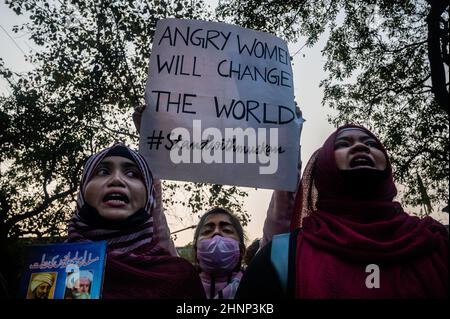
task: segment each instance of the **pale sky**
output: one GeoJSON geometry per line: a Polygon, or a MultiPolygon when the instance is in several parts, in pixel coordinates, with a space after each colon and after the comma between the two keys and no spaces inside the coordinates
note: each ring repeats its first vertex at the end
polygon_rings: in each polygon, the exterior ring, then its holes
{"type": "MultiPolygon", "coordinates": [[[[324,60],[320,51],[324,45],[324,37],[311,49],[304,48],[293,58],[294,94],[306,121],[303,125],[303,129],[300,142],[303,165],[307,162],[311,154],[321,145],[334,129],[327,121],[327,115],[333,112],[329,108],[322,106],[323,91],[319,86],[319,82],[326,77],[323,70],[324,60]]],[[[13,25],[19,24],[25,21],[24,17],[19,17],[1,1],[0,6],[0,56],[5,62],[6,66],[17,72],[22,72],[32,69],[32,65],[25,61],[23,52],[28,53],[33,47],[32,42],[27,39],[27,35],[23,33],[16,34],[11,31],[13,25]],[[14,41],[8,36],[5,30],[13,37],[14,41]]],[[[244,206],[251,217],[251,222],[246,228],[249,243],[254,239],[262,236],[262,230],[267,209],[272,191],[260,189],[244,188],[250,192],[244,206]]],[[[168,214],[168,221],[172,232],[196,223],[197,218],[190,217],[184,212],[175,211],[168,214]],[[179,218],[171,217],[174,212],[179,218]],[[178,221],[181,216],[183,221],[178,221]]],[[[193,240],[193,229],[179,233],[175,242],[177,246],[182,246],[193,240]]],[[[291,56],[304,45],[304,39],[299,39],[297,43],[288,44],[291,56]]],[[[6,83],[0,78],[0,94],[4,95],[8,93],[6,83]]],[[[448,215],[438,214],[437,219],[448,224],[448,215]]],[[[215,5],[217,0],[205,1],[215,5]]]]}

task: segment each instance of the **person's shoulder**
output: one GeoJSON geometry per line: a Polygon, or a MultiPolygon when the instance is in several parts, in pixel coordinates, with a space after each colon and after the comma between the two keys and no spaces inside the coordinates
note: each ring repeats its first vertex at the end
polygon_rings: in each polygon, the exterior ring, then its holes
{"type": "MultiPolygon", "coordinates": [[[[414,221],[416,224],[416,226],[422,226],[422,227],[430,230],[433,232],[440,232],[446,235],[448,235],[449,229],[449,225],[445,225],[440,222],[432,217],[428,215],[423,217],[420,217],[407,212],[401,210],[401,214],[404,214],[405,217],[411,221],[414,221]]],[[[397,204],[401,207],[401,206],[398,202],[397,204]]]]}
{"type": "Polygon", "coordinates": [[[188,273],[197,273],[197,271],[194,265],[189,261],[184,258],[177,256],[171,256],[172,258],[173,263],[175,263],[180,270],[188,273]]]}
{"type": "Polygon", "coordinates": [[[448,236],[449,229],[449,225],[443,225],[442,223],[430,216],[427,216],[423,218],[422,217],[421,222],[426,223],[426,226],[433,232],[440,233],[446,236],[448,236]]]}
{"type": "Polygon", "coordinates": [[[412,215],[405,213],[408,217],[412,224],[418,232],[418,233],[428,237],[431,240],[438,240],[448,245],[449,239],[449,225],[443,225],[442,223],[430,216],[421,217],[412,215]]]}

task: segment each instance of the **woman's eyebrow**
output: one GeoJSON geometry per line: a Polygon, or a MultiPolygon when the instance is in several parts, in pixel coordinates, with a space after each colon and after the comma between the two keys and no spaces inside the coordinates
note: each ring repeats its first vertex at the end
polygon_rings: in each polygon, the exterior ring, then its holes
{"type": "Polygon", "coordinates": [[[220,221],[219,224],[219,226],[233,226],[232,223],[224,221],[220,221]]]}
{"type": "Polygon", "coordinates": [[[121,166],[121,167],[126,168],[134,168],[138,169],[138,167],[135,163],[131,163],[125,162],[126,163],[122,163],[121,166]]]}
{"type": "Polygon", "coordinates": [[[372,137],[367,135],[365,136],[361,136],[360,139],[361,141],[365,141],[370,139],[375,141],[376,140],[372,137]]]}
{"type": "Polygon", "coordinates": [[[112,162],[105,160],[101,162],[100,162],[97,167],[110,167],[112,164],[112,162]]]}
{"type": "Polygon", "coordinates": [[[335,141],[336,142],[340,140],[351,141],[352,139],[352,138],[347,136],[343,136],[341,137],[337,137],[335,141]]]}
{"type": "MultiPolygon", "coordinates": [[[[220,227],[229,226],[233,226],[233,224],[229,222],[224,221],[220,221],[219,224],[220,227]]],[[[210,222],[206,223],[202,226],[206,228],[207,227],[214,227],[216,224],[213,222],[210,222]]]]}
{"type": "Polygon", "coordinates": [[[215,224],[211,222],[207,222],[209,223],[205,223],[202,227],[203,228],[209,227],[213,227],[215,224]]]}
{"type": "MultiPolygon", "coordinates": [[[[335,142],[341,141],[342,140],[350,142],[354,139],[353,138],[348,136],[343,136],[341,137],[337,137],[335,142]]],[[[363,141],[369,140],[370,139],[375,140],[374,138],[368,135],[366,135],[358,137],[358,140],[363,141]]]]}

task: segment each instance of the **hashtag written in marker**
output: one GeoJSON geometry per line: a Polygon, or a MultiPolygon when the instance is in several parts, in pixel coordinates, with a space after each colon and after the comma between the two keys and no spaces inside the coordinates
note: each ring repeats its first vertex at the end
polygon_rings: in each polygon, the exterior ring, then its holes
{"type": "Polygon", "coordinates": [[[148,136],[147,139],[148,139],[149,149],[151,150],[153,149],[153,145],[156,145],[156,150],[159,150],[159,146],[161,145],[164,138],[162,135],[162,131],[160,129],[159,134],[160,135],[155,136],[156,134],[155,130],[153,130],[152,136],[148,136]]]}

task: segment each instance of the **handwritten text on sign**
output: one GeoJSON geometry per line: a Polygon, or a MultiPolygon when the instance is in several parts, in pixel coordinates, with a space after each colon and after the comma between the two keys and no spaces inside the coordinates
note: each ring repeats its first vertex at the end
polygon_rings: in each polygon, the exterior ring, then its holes
{"type": "Polygon", "coordinates": [[[191,20],[166,19],[158,21],[149,67],[149,74],[145,94],[147,107],[144,112],[141,126],[140,151],[146,158],[156,177],[167,179],[289,190],[294,190],[297,182],[297,165],[299,158],[299,143],[301,119],[296,117],[293,92],[292,70],[286,43],[275,36],[226,24],[191,20]]]}

